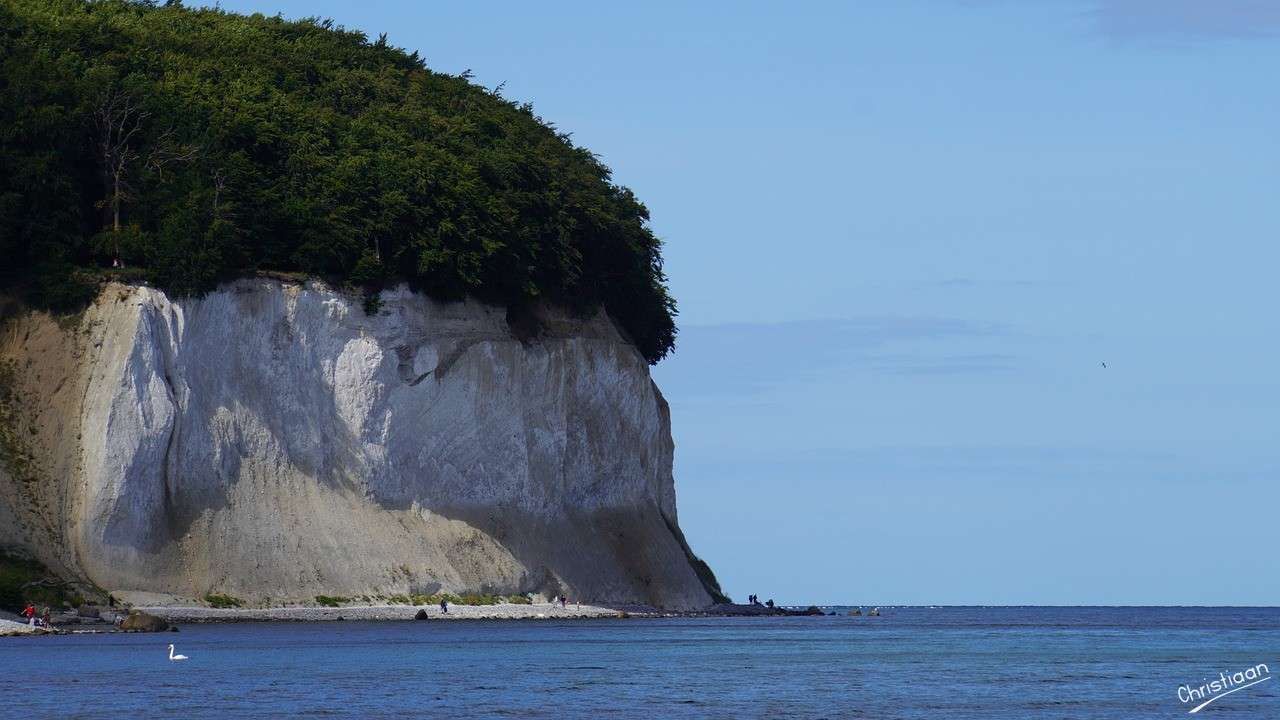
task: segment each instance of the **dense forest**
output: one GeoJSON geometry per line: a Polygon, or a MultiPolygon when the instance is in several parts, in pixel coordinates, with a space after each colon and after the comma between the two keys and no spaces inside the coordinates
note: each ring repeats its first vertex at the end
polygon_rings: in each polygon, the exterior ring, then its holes
{"type": "Polygon", "coordinates": [[[266,271],[307,273],[371,292],[400,280],[439,299],[473,296],[520,310],[542,299],[584,312],[603,305],[653,363],[667,354],[674,345],[674,304],[667,291],[658,241],[649,228],[647,210],[594,155],[520,105],[459,77],[430,71],[420,57],[323,20],[238,15],[217,10],[124,0],[0,0],[0,286],[47,307],[66,311],[84,305],[106,278],[148,282],[176,293],[200,293],[229,278],[266,271]]]}

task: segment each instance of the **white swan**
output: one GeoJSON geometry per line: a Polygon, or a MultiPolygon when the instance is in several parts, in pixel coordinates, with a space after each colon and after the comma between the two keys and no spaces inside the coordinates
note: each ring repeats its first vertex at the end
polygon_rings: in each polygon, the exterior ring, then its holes
{"type": "Polygon", "coordinates": [[[174,655],[174,645],[171,643],[168,647],[169,651],[169,661],[184,661],[188,659],[188,657],[184,655],[180,654],[174,655]]]}

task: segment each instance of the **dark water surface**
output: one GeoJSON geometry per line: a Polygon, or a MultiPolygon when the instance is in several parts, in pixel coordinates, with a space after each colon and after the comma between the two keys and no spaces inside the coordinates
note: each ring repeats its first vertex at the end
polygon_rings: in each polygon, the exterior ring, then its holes
{"type": "MultiPolygon", "coordinates": [[[[1262,663],[1280,675],[1280,608],[885,608],[881,617],[850,617],[553,621],[187,625],[178,633],[0,639],[0,665],[6,676],[0,695],[0,716],[8,718],[540,717],[557,718],[812,717],[889,718],[1183,718],[1194,704],[1180,703],[1176,689],[1262,663]],[[166,646],[172,641],[190,661],[170,664],[166,646]]],[[[1224,696],[1194,717],[1280,718],[1280,679],[1224,696]]]]}

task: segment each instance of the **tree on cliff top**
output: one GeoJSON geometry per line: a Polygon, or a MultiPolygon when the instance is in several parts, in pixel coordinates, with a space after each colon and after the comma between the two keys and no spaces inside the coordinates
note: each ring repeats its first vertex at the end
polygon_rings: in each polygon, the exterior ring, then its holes
{"type": "Polygon", "coordinates": [[[523,106],[456,76],[430,71],[419,57],[323,20],[297,20],[123,0],[0,0],[0,287],[21,288],[37,302],[64,309],[85,301],[113,273],[178,292],[201,292],[226,279],[264,270],[297,271],[372,288],[400,279],[439,299],[469,296],[521,309],[541,299],[584,311],[603,305],[654,363],[674,346],[674,304],[667,291],[658,241],[648,226],[648,211],[628,189],[613,184],[608,167],[523,106]],[[109,270],[118,258],[126,271],[109,270]]]}

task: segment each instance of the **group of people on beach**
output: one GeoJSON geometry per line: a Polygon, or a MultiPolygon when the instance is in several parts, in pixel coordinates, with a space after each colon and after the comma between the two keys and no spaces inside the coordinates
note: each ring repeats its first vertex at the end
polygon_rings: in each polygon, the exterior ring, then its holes
{"type": "Polygon", "coordinates": [[[27,618],[28,624],[32,627],[51,627],[51,621],[50,610],[47,606],[42,614],[39,614],[34,604],[29,602],[19,616],[27,618]]]}
{"type": "MultiPolygon", "coordinates": [[[[752,594],[749,597],[749,604],[753,606],[757,606],[762,605],[758,598],[758,595],[752,594]]],[[[771,598],[770,600],[762,604],[764,605],[770,608],[774,608],[774,602],[771,598]]]]}

